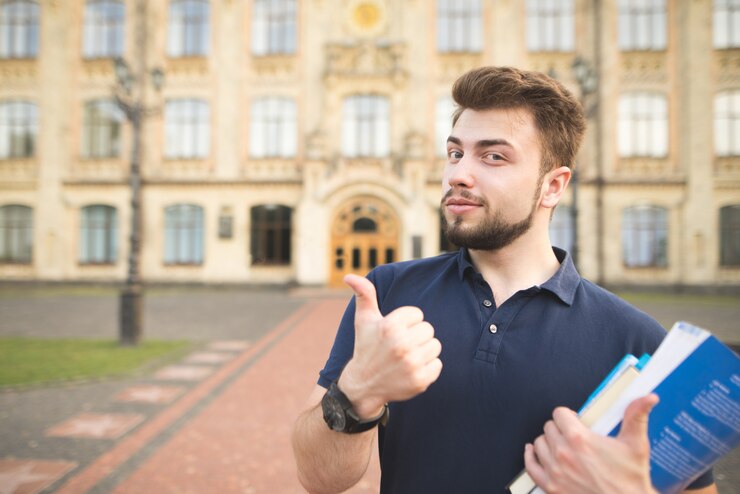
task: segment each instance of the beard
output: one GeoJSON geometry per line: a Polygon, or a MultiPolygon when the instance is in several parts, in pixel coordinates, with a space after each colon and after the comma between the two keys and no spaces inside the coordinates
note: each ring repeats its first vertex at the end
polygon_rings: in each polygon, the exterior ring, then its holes
{"type": "Polygon", "coordinates": [[[474,250],[485,250],[492,251],[501,249],[509,245],[531,228],[539,195],[540,183],[536,189],[535,197],[529,215],[519,222],[510,222],[505,220],[501,211],[491,212],[489,204],[485,198],[474,195],[466,190],[461,190],[458,196],[479,203],[486,214],[483,220],[478,224],[465,228],[463,216],[455,216],[449,221],[444,211],[444,202],[452,195],[454,189],[450,189],[441,200],[443,227],[446,237],[452,244],[474,250]]]}

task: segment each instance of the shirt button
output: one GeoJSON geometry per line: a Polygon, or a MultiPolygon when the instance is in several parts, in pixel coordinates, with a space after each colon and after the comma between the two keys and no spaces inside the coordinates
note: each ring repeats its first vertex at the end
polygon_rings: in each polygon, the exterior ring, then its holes
{"type": "Polygon", "coordinates": [[[497,326],[495,324],[491,324],[489,327],[489,332],[493,334],[497,333],[497,326]]]}
{"type": "Polygon", "coordinates": [[[489,300],[485,300],[484,299],[483,304],[486,307],[490,307],[492,306],[492,302],[489,300]]]}

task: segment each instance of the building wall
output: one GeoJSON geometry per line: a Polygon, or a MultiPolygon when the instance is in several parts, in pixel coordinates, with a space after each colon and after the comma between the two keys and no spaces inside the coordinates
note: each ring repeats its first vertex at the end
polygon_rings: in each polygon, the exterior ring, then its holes
{"type": "MultiPolygon", "coordinates": [[[[210,48],[207,57],[168,57],[167,50],[168,1],[126,0],[125,58],[139,74],[160,66],[166,74],[166,84],[159,93],[145,80],[139,93],[150,112],[142,129],[142,230],[141,273],[145,281],[327,284],[332,267],[331,231],[336,211],[355,197],[372,197],[393,209],[399,220],[399,260],[439,253],[439,205],[442,158],[435,148],[435,104],[463,71],[481,64],[511,65],[553,73],[576,94],[581,93],[570,67],[576,54],[590,61],[600,77],[596,92],[583,98],[590,110],[589,128],[579,160],[578,206],[579,266],[583,276],[608,284],[740,286],[740,268],[719,267],[719,207],[740,203],[740,157],[716,158],[713,149],[713,97],[720,90],[740,89],[740,49],[716,50],[712,48],[712,0],[668,2],[668,47],[662,52],[619,52],[616,1],[575,0],[575,49],[568,52],[531,53],[527,51],[525,1],[482,1],[483,43],[479,53],[437,53],[436,2],[421,0],[298,0],[296,51],[293,55],[253,56],[251,36],[252,0],[210,1],[210,48]],[[620,158],[617,147],[618,100],[622,91],[651,89],[668,95],[669,151],[665,158],[620,158]],[[346,158],[341,154],[343,97],[359,93],[382,94],[390,100],[390,156],[376,159],[346,158]],[[626,268],[622,260],[622,208],[641,204],[661,205],[669,210],[668,265],[661,268],[626,268]],[[253,159],[249,152],[251,103],[259,96],[287,96],[296,101],[298,143],[295,158],[253,159]],[[166,159],[163,104],[177,97],[202,98],[210,103],[210,151],[205,159],[166,159]],[[279,204],[293,208],[291,263],[283,266],[253,266],[250,251],[250,208],[266,204],[279,204]],[[204,260],[199,266],[164,265],[164,208],[175,203],[195,203],[204,208],[204,260]],[[217,226],[221,216],[232,217],[233,237],[220,239],[217,226]],[[363,18],[355,9],[374,4],[371,18],[363,18]],[[146,30],[136,21],[145,17],[146,30]]],[[[0,205],[21,204],[34,208],[34,247],[32,264],[0,264],[1,278],[32,280],[124,280],[127,271],[130,224],[129,156],[133,140],[131,126],[125,124],[118,158],[83,160],[80,155],[84,101],[111,96],[115,78],[112,59],[84,59],[81,53],[84,1],[40,1],[40,52],[35,59],[0,59],[0,100],[25,99],[38,103],[37,153],[31,158],[0,160],[0,205]],[[113,265],[81,265],[78,260],[81,207],[103,203],[118,209],[118,257],[113,265]]]]}

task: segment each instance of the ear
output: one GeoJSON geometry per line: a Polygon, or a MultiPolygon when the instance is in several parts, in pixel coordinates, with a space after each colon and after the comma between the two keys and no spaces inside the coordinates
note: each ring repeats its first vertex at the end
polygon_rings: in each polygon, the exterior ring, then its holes
{"type": "Polygon", "coordinates": [[[543,181],[542,189],[541,206],[548,208],[554,208],[559,202],[572,176],[572,170],[565,166],[561,166],[545,174],[543,181]]]}

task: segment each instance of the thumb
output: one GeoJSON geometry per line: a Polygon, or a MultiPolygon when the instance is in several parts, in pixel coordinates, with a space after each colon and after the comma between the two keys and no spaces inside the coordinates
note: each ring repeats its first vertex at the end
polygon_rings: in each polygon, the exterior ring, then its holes
{"type": "Polygon", "coordinates": [[[372,282],[366,278],[353,274],[349,274],[344,277],[344,282],[354,291],[356,300],[355,315],[355,319],[356,325],[363,325],[383,318],[378,307],[376,290],[372,282]]]}
{"type": "Polygon", "coordinates": [[[648,421],[648,416],[659,400],[658,396],[654,394],[649,394],[630,403],[626,410],[618,439],[626,443],[636,446],[647,443],[648,421]]]}

